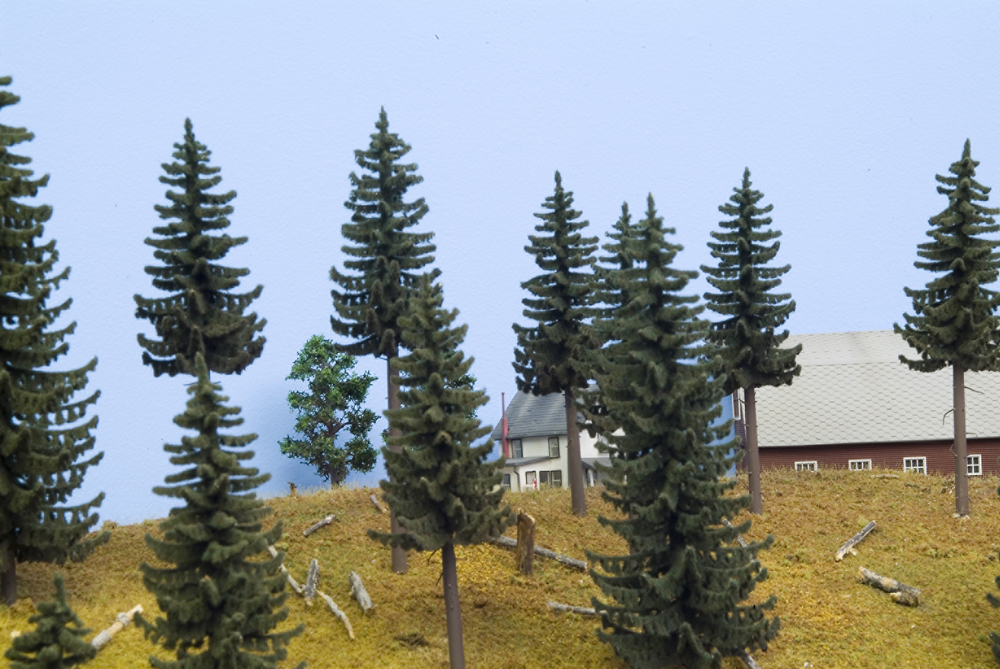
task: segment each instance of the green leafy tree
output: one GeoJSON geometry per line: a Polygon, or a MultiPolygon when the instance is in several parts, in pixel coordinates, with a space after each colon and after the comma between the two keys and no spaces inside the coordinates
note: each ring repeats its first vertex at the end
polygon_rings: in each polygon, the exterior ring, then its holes
{"type": "Polygon", "coordinates": [[[55,586],[55,601],[36,604],[38,613],[30,617],[28,623],[36,625],[35,629],[13,639],[11,648],[5,652],[5,658],[11,660],[10,669],[66,669],[84,664],[96,656],[97,649],[90,643],[82,639],[91,631],[83,627],[83,623],[68,604],[63,577],[57,573],[54,578],[55,586]]]}
{"type": "MultiPolygon", "coordinates": [[[[409,349],[398,320],[406,314],[408,299],[419,283],[423,268],[433,261],[436,247],[430,243],[434,233],[418,233],[410,231],[429,210],[423,198],[410,202],[404,200],[407,190],[424,179],[415,173],[418,165],[400,162],[412,148],[394,133],[390,133],[386,112],[382,109],[368,149],[355,151],[355,159],[362,172],[349,174],[353,189],[345,206],[353,212],[350,223],[342,225],[342,236],[350,243],[341,249],[349,257],[344,263],[344,274],[332,267],[330,275],[339,288],[331,291],[336,315],[331,317],[332,330],[337,334],[356,341],[349,344],[338,344],[338,349],[353,356],[370,355],[386,358],[388,379],[388,410],[399,409],[398,389],[395,378],[398,373],[392,364],[401,347],[409,349]]],[[[392,554],[393,572],[406,573],[406,551],[394,547],[392,554]]],[[[394,533],[400,530],[394,509],[391,522],[394,533]]],[[[390,436],[399,434],[390,418],[390,436]]]]}
{"type": "Polygon", "coordinates": [[[608,416],[596,418],[608,437],[610,461],[604,496],[621,515],[618,519],[600,517],[598,521],[626,540],[631,552],[623,556],[587,555],[600,569],[590,573],[609,601],[592,600],[603,621],[598,636],[633,667],[647,669],[681,665],[690,669],[721,668],[722,658],[765,647],[778,631],[779,621],[764,616],[775,604],[775,597],[756,605],[741,604],[767,575],[756,557],[774,538],[744,547],[734,545],[738,533],[749,530],[750,521],[733,528],[722,523],[749,506],[749,496],[730,496],[735,481],[723,477],[736,458],[727,454],[733,444],[707,445],[728,433],[729,425],[711,426],[721,411],[723,378],[712,346],[704,343],[710,324],[701,319],[697,296],[680,293],[698,273],[674,269],[671,265],[681,247],[666,240],[675,230],[664,227],[650,194],[645,218],[637,225],[632,268],[615,270],[617,280],[628,288],[633,300],[617,309],[618,337],[629,355],[615,355],[598,378],[608,416]],[[606,430],[621,427],[619,435],[606,430]]]}
{"type": "Polygon", "coordinates": [[[732,394],[743,388],[746,409],[747,463],[753,514],[762,513],[755,391],[760,386],[790,385],[802,368],[795,362],[802,345],[791,348],[780,348],[789,335],[789,331],[777,332],[796,307],[789,294],[772,292],[782,283],[780,277],[789,271],[790,265],[779,267],[768,266],[779,251],[781,232],[770,228],[773,205],[757,206],[764,194],[752,189],[749,169],[745,168],[741,184],[720,211],[731,218],[720,222],[721,231],[712,231],[711,236],[717,241],[708,243],[712,256],[720,261],[717,267],[701,266],[709,284],[720,292],[704,294],[708,308],[724,317],[713,324],[708,339],[720,349],[727,378],[724,388],[725,394],[732,394]]]}
{"type": "Polygon", "coordinates": [[[154,595],[164,616],[151,623],[138,614],[135,621],[149,639],[176,654],[176,662],[149,657],[155,669],[273,669],[286,657],[289,640],[302,632],[303,626],[283,632],[272,631],[287,618],[285,580],[279,569],[284,556],[282,551],[271,559],[257,560],[282,534],[281,520],[264,532],[261,522],[272,512],[252,491],[271,477],[239,463],[253,458],[253,451],[240,450],[257,438],[255,434],[232,436],[219,432],[242,424],[238,407],[227,407],[219,385],[210,382],[208,368],[200,352],[195,354],[196,383],[190,386],[187,410],[173,419],[177,425],[198,434],[183,437],[180,445],[165,445],[172,464],[188,467],[164,480],[172,485],[153,488],[156,494],[185,501],[184,506],[172,508],[167,519],[161,522],[162,540],[147,534],[144,540],[160,561],[172,565],[161,569],[142,563],[143,584],[154,595]]]}
{"type": "Polygon", "coordinates": [[[301,459],[317,469],[320,475],[334,486],[342,484],[349,470],[364,472],[370,472],[376,464],[377,453],[368,436],[377,418],[375,412],[364,407],[371,384],[376,380],[369,374],[358,375],[351,372],[357,363],[355,357],[338,352],[334,344],[320,335],[315,335],[309,339],[299,354],[287,379],[305,381],[309,387],[308,391],[291,391],[288,395],[289,407],[298,414],[294,430],[304,438],[297,439],[287,436],[279,443],[283,454],[301,459]],[[352,437],[341,445],[336,445],[337,436],[346,427],[352,437]]]}
{"type": "Polygon", "coordinates": [[[994,312],[1000,303],[1000,294],[984,287],[997,280],[1000,265],[999,242],[985,236],[996,234],[1000,229],[993,218],[1000,210],[983,206],[991,189],[975,181],[975,169],[980,163],[971,159],[971,146],[967,139],[961,160],[950,165],[951,177],[936,176],[938,192],[947,196],[949,201],[947,208],[929,220],[931,228],[926,234],[933,240],[919,245],[917,255],[925,260],[914,262],[915,267],[941,275],[929,281],[925,289],[903,289],[913,301],[914,315],[904,314],[905,327],[894,324],[894,329],[919,355],[919,359],[899,358],[911,369],[922,372],[934,372],[951,364],[953,372],[955,478],[956,512],[963,517],[969,513],[964,371],[995,371],[1000,369],[1000,321],[994,312]]]}
{"type": "Polygon", "coordinates": [[[530,245],[524,249],[534,256],[539,267],[545,272],[521,284],[533,297],[523,299],[525,317],[538,323],[534,328],[513,324],[517,339],[514,366],[519,391],[536,395],[563,393],[565,398],[567,429],[567,462],[573,514],[580,516],[587,515],[577,419],[576,395],[587,389],[593,372],[592,352],[600,347],[600,337],[589,322],[596,311],[593,306],[594,275],[589,269],[596,263],[593,254],[597,247],[598,237],[582,237],[581,231],[588,225],[588,221],[576,221],[582,213],[572,209],[572,192],[563,190],[560,172],[555,174],[555,191],[542,205],[548,212],[534,214],[543,222],[534,228],[540,235],[529,235],[530,245]]]}
{"type": "MultiPolygon", "coordinates": [[[[70,306],[71,299],[51,306],[52,294],[69,275],[69,267],[55,274],[58,257],[54,240],[40,242],[53,209],[46,205],[31,206],[25,202],[47,184],[48,175],[32,180],[33,171],[25,167],[31,159],[11,152],[11,148],[35,137],[24,128],[0,125],[0,338],[0,598],[9,605],[17,601],[17,563],[29,561],[64,563],[67,559],[82,560],[111,536],[107,531],[86,539],[99,517],[93,510],[100,506],[105,494],[76,505],[65,504],[72,493],[81,486],[87,469],[100,461],[104,453],[80,460],[94,445],[93,431],[98,418],[84,415],[99,397],[99,391],[74,402],[73,395],[86,387],[88,374],[96,368],[96,358],[76,370],[56,371],[49,366],[69,350],[65,338],[75,330],[75,322],[56,327],[55,323],[70,306]]],[[[11,77],[0,77],[0,112],[20,99],[2,87],[10,86],[11,77]]]]}
{"type": "Polygon", "coordinates": [[[168,206],[154,206],[161,218],[170,222],[152,230],[159,238],[146,238],[145,243],[155,249],[154,256],[162,265],[146,267],[154,288],[171,294],[166,297],[145,298],[135,294],[136,318],[150,320],[159,339],[150,339],[139,333],[138,340],[143,349],[143,363],[152,367],[155,376],[183,374],[196,375],[194,359],[198,352],[205,358],[209,371],[224,374],[240,373],[261,355],[266,340],[260,333],[267,321],[244,312],[262,292],[260,284],[248,293],[233,293],[249,269],[224,267],[218,263],[232,247],[246,243],[247,238],[212,233],[228,228],[233,208],[228,203],[236,197],[236,192],[214,193],[207,192],[221,182],[220,168],[209,166],[210,151],[195,138],[191,121],[186,119],[184,140],[174,145],[176,162],[162,165],[166,175],[158,178],[161,182],[179,190],[167,190],[168,206]]]}
{"type": "Polygon", "coordinates": [[[474,447],[473,442],[490,432],[470,412],[488,401],[483,392],[464,387],[457,381],[467,375],[473,361],[459,350],[468,326],[450,327],[459,312],[442,309],[442,289],[425,276],[419,293],[412,298],[410,315],[400,319],[404,335],[413,347],[409,355],[398,358],[394,364],[403,374],[398,382],[407,389],[401,391],[402,409],[387,412],[389,419],[401,429],[401,435],[389,439],[398,450],[383,449],[386,467],[393,479],[380,484],[389,503],[395,509],[403,531],[399,533],[380,533],[369,530],[369,535],[387,545],[423,551],[441,551],[443,580],[451,669],[465,667],[461,617],[454,546],[482,543],[501,534],[516,518],[508,505],[500,506],[504,490],[499,486],[503,461],[485,462],[493,447],[489,442],[474,447]]]}

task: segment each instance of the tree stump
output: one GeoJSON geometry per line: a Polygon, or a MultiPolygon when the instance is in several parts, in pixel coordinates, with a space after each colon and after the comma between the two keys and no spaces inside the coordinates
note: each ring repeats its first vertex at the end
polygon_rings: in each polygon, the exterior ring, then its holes
{"type": "Polygon", "coordinates": [[[515,567],[520,573],[530,576],[533,571],[533,560],[535,545],[535,534],[536,522],[533,517],[519,510],[517,518],[517,547],[515,553],[515,567]]]}

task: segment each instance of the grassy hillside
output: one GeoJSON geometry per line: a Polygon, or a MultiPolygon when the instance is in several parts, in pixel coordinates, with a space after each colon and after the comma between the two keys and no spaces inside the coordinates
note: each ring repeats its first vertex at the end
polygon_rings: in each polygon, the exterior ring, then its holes
{"type": "MultiPolygon", "coordinates": [[[[972,518],[953,519],[954,498],[947,479],[905,474],[898,479],[876,479],[866,472],[764,472],[765,515],[754,523],[752,538],[775,534],[775,547],[760,556],[772,575],[759,594],[776,594],[783,629],[768,653],[757,656],[764,668],[841,667],[995,667],[986,634],[1000,628],[1000,615],[984,599],[999,574],[1000,506],[996,479],[973,479],[970,486],[972,518]],[[859,564],[922,589],[925,603],[916,610],[896,605],[884,594],[856,583],[859,564]],[[871,519],[880,525],[859,547],[859,554],[834,563],[833,551],[871,519]]],[[[309,609],[297,595],[289,596],[290,624],[305,622],[307,631],[291,643],[288,667],[305,658],[311,668],[442,667],[448,666],[439,556],[411,553],[407,576],[389,574],[389,552],[363,535],[366,528],[388,529],[388,517],[377,514],[368,501],[369,490],[335,490],[268,501],[285,526],[286,565],[301,583],[312,557],[321,565],[320,588],[332,596],[351,618],[357,639],[350,642],[340,622],[319,602],[309,609]],[[378,610],[366,619],[349,595],[347,575],[353,569],[361,574],[378,610]],[[340,520],[305,539],[302,530],[331,512],[340,520]]],[[[549,612],[546,599],[589,606],[591,596],[600,595],[587,576],[537,557],[532,578],[512,573],[513,554],[492,545],[458,550],[467,657],[470,668],[624,668],[609,649],[595,639],[596,619],[549,612]]],[[[145,532],[156,532],[155,522],[113,528],[111,541],[84,563],[59,568],[66,578],[69,601],[94,634],[111,624],[116,614],[141,603],[149,616],[158,613],[155,601],[142,586],[137,564],[154,559],[142,540],[145,532]]],[[[581,559],[585,548],[609,552],[623,551],[623,543],[596,522],[597,513],[611,513],[594,490],[588,491],[589,518],[572,517],[568,490],[508,495],[509,502],[537,517],[539,544],[581,559]]],[[[0,606],[0,647],[6,648],[11,630],[25,630],[35,600],[51,598],[53,565],[31,564],[19,567],[21,601],[10,609],[0,606]]],[[[117,636],[88,667],[143,667],[153,648],[132,625],[117,636]]]]}

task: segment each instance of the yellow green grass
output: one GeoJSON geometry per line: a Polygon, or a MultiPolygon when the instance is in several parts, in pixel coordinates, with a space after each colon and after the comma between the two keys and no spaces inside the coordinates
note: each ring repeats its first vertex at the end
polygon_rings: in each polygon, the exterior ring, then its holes
{"type": "MultiPolygon", "coordinates": [[[[773,548],[760,556],[771,575],[757,595],[777,594],[782,631],[768,652],[756,656],[764,668],[841,667],[994,667],[987,634],[1000,628],[1000,613],[984,600],[999,573],[1000,507],[996,479],[973,478],[970,487],[972,517],[953,519],[954,499],[948,479],[911,474],[895,479],[873,479],[874,472],[772,472],[763,473],[765,515],[755,519],[749,538],[777,537],[773,548]],[[898,606],[885,593],[857,584],[856,575],[860,565],[923,589],[925,603],[917,609],[898,606]],[[858,548],[860,554],[835,563],[833,552],[871,519],[879,526],[858,548]]],[[[410,553],[408,575],[391,575],[389,551],[366,537],[366,528],[388,530],[388,516],[379,515],[368,502],[369,489],[341,489],[267,500],[285,526],[286,565],[301,583],[312,557],[321,565],[320,587],[351,617],[357,639],[350,642],[341,623],[318,601],[309,609],[298,595],[288,596],[289,625],[305,622],[307,631],[291,643],[287,668],[305,658],[311,668],[448,667],[439,556],[410,553]],[[377,608],[366,618],[350,596],[347,575],[353,570],[361,574],[377,608]],[[305,539],[302,530],[331,512],[340,520],[305,539]]],[[[595,639],[596,619],[548,611],[546,599],[587,607],[592,596],[601,596],[588,576],[536,556],[533,577],[513,574],[513,553],[491,545],[457,550],[467,659],[469,668],[625,668],[609,648],[595,639]]],[[[112,623],[116,614],[141,603],[148,617],[159,613],[154,599],[142,586],[138,564],[155,560],[143,541],[145,532],[158,533],[155,521],[112,528],[112,539],[83,564],[19,566],[21,602],[11,608],[0,606],[0,648],[7,648],[11,631],[27,629],[34,602],[51,598],[53,572],[64,573],[70,603],[94,634],[112,623]]],[[[596,515],[612,513],[594,489],[588,491],[589,517],[571,516],[568,489],[508,495],[507,501],[538,519],[538,544],[580,559],[585,548],[614,554],[625,549],[621,541],[597,523],[596,515]]],[[[96,656],[88,667],[144,667],[150,653],[169,659],[130,625],[96,656]]],[[[735,660],[726,663],[727,669],[743,666],[735,660]]]]}

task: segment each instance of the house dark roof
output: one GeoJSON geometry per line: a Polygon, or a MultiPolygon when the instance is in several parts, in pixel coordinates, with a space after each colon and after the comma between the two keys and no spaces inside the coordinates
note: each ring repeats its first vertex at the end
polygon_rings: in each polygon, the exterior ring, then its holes
{"type": "MultiPolygon", "coordinates": [[[[941,440],[953,440],[952,406],[952,372],[950,367],[931,373],[912,371],[898,359],[900,354],[915,360],[920,355],[892,330],[790,335],[782,347],[802,344],[803,348],[797,359],[803,370],[790,386],[757,388],[758,445],[765,447],[941,440]]],[[[966,373],[967,435],[973,438],[1000,436],[1000,412],[996,407],[996,399],[1000,394],[1000,372],[966,373]]]]}
{"type": "MultiPolygon", "coordinates": [[[[565,402],[563,393],[535,396],[518,391],[511,400],[506,410],[508,426],[508,439],[543,436],[558,436],[567,434],[565,402]]],[[[499,421],[491,434],[491,441],[501,440],[501,425],[499,421]]]]}

